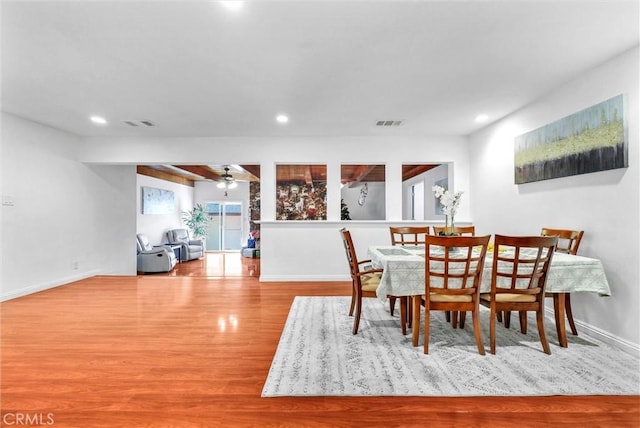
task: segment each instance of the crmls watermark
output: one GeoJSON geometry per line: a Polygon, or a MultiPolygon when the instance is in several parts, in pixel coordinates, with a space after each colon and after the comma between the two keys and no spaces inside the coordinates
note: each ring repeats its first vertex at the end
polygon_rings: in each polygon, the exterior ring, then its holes
{"type": "Polygon", "coordinates": [[[40,412],[8,412],[2,414],[2,427],[27,425],[30,426],[50,426],[55,425],[54,414],[50,412],[46,413],[40,412]]]}

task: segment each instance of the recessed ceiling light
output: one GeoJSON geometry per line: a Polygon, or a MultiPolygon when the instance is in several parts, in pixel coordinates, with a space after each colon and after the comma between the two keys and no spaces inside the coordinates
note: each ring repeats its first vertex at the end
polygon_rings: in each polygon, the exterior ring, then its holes
{"type": "Polygon", "coordinates": [[[287,123],[289,120],[288,116],[284,115],[285,114],[281,114],[276,117],[276,121],[280,123],[287,123]]]}
{"type": "Polygon", "coordinates": [[[236,0],[231,0],[227,1],[220,1],[219,3],[224,7],[229,10],[236,11],[241,9],[244,5],[244,1],[236,0]]]}
{"type": "Polygon", "coordinates": [[[91,116],[90,119],[93,123],[102,125],[107,124],[107,120],[105,118],[98,116],[91,116]]]}
{"type": "Polygon", "coordinates": [[[480,123],[486,122],[488,119],[489,118],[488,115],[484,114],[480,114],[475,118],[475,122],[480,123]]]}

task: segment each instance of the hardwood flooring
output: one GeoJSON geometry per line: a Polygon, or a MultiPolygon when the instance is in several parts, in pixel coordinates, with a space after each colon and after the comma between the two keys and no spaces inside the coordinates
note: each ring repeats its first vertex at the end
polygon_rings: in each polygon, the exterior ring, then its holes
{"type": "Polygon", "coordinates": [[[184,427],[315,426],[340,427],[481,426],[569,426],[640,427],[640,396],[423,398],[419,397],[360,397],[260,398],[261,391],[293,298],[297,295],[350,295],[350,283],[259,283],[259,259],[240,259],[235,254],[207,259],[179,264],[174,273],[128,277],[95,277],[1,303],[2,355],[1,402],[2,426],[106,427],[184,427]]]}

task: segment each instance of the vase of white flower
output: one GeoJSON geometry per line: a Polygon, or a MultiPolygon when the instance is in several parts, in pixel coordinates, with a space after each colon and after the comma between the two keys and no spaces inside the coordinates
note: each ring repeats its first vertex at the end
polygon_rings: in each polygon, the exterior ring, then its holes
{"type": "Polygon", "coordinates": [[[447,190],[440,186],[434,185],[432,190],[442,206],[442,210],[445,215],[445,231],[443,234],[447,236],[452,236],[456,235],[455,231],[454,218],[456,212],[459,205],[461,196],[463,192],[457,192],[453,194],[447,190]]]}
{"type": "Polygon", "coordinates": [[[448,236],[452,236],[456,234],[455,231],[454,218],[453,214],[449,215],[445,215],[445,227],[444,234],[448,236]]]}

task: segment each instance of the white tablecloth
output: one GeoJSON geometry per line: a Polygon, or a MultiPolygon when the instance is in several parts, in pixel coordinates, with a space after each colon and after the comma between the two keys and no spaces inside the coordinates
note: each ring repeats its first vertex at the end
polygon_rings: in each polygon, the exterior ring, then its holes
{"type": "MultiPolygon", "coordinates": [[[[373,246],[368,248],[368,256],[375,267],[383,267],[383,272],[377,294],[380,299],[385,300],[387,295],[402,296],[407,296],[424,294],[425,266],[424,247],[418,246],[373,246]]],[[[550,293],[575,292],[593,292],[603,296],[611,296],[609,285],[601,261],[596,259],[559,253],[554,253],[546,284],[546,291],[550,293]]],[[[486,292],[490,291],[491,284],[492,258],[488,251],[485,261],[481,291],[486,292]]]]}

